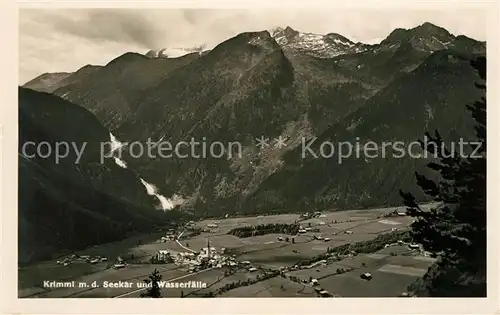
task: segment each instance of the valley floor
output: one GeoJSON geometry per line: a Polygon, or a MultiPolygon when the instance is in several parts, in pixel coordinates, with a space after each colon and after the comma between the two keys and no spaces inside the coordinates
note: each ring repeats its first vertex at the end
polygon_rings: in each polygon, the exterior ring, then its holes
{"type": "Polygon", "coordinates": [[[241,238],[226,233],[236,227],[272,223],[293,223],[301,218],[294,214],[198,221],[193,226],[204,229],[217,225],[217,229],[189,238],[182,238],[178,241],[154,242],[165,233],[157,233],[141,238],[136,237],[117,242],[94,247],[77,254],[106,257],[107,261],[90,264],[84,261],[75,261],[66,266],[56,261],[50,261],[19,268],[19,285],[18,294],[20,298],[104,298],[114,298],[139,297],[144,290],[136,285],[144,281],[156,267],[166,282],[191,282],[204,283],[207,287],[177,288],[162,288],[162,297],[195,297],[206,296],[229,297],[316,297],[327,291],[330,296],[361,297],[383,297],[400,296],[412,282],[425,273],[434,260],[413,249],[406,244],[394,244],[374,253],[349,255],[337,261],[321,261],[315,266],[295,266],[300,262],[325,253],[331,248],[346,244],[372,240],[381,234],[407,229],[413,218],[405,216],[383,217],[397,208],[382,209],[358,210],[323,213],[316,218],[300,221],[301,226],[315,230],[295,236],[295,243],[283,241],[291,235],[273,234],[241,238]],[[230,273],[227,267],[198,270],[190,273],[187,266],[179,266],[173,263],[165,264],[150,264],[149,259],[161,250],[168,250],[172,252],[187,252],[186,247],[196,252],[206,247],[208,239],[218,252],[223,248],[239,263],[230,273]],[[123,269],[115,269],[111,267],[119,256],[125,258],[128,264],[123,269]],[[43,287],[46,281],[69,282],[65,287],[43,287]],[[360,277],[365,273],[371,274],[371,280],[365,280],[360,277]],[[105,287],[105,281],[115,283],[117,287],[105,287]]]}

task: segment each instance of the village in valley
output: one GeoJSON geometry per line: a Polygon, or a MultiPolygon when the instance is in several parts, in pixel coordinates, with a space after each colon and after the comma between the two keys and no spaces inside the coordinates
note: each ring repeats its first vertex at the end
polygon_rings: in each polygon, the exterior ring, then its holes
{"type": "Polygon", "coordinates": [[[230,218],[185,222],[156,231],[152,234],[129,238],[122,241],[93,247],[78,253],[72,253],[60,258],[19,269],[20,278],[19,291],[21,297],[47,298],[74,297],[111,297],[116,298],[139,297],[143,289],[132,287],[109,286],[44,288],[41,283],[48,280],[61,282],[70,281],[108,283],[123,281],[143,282],[155,268],[164,281],[180,282],[189,281],[200,281],[207,284],[202,288],[167,288],[162,291],[162,297],[322,297],[412,296],[408,287],[426,272],[435,260],[408,236],[408,227],[414,219],[405,215],[404,208],[378,209],[230,218]]]}

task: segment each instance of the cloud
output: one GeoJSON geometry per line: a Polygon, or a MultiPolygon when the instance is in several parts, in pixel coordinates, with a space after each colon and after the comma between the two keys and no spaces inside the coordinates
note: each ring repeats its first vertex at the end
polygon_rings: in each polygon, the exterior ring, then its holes
{"type": "Polygon", "coordinates": [[[138,15],[130,10],[121,10],[123,11],[94,9],[86,12],[82,18],[75,21],[71,16],[61,19],[55,19],[53,25],[55,29],[63,30],[69,34],[85,38],[90,40],[101,41],[122,42],[126,43],[129,42],[146,47],[154,45],[161,31],[154,22],[148,19],[143,15],[138,15]]]}
{"type": "Polygon", "coordinates": [[[485,12],[468,9],[423,11],[365,10],[338,11],[293,9],[278,9],[252,9],[246,10],[216,9],[21,9],[20,14],[20,45],[20,63],[19,67],[21,84],[44,72],[73,71],[87,64],[105,64],[120,55],[128,51],[145,52],[150,49],[171,48],[184,48],[205,45],[209,48],[239,33],[247,31],[257,31],[288,25],[300,31],[320,33],[324,34],[334,32],[341,34],[355,41],[374,42],[384,38],[396,27],[411,28],[428,21],[446,28],[454,34],[463,34],[481,40],[486,40],[485,12]]]}

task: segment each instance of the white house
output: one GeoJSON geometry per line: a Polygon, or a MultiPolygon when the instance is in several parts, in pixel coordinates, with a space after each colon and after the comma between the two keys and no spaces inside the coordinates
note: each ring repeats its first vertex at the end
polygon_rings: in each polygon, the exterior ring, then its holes
{"type": "Polygon", "coordinates": [[[332,296],[327,290],[323,290],[318,293],[323,297],[330,297],[332,296]]]}
{"type": "Polygon", "coordinates": [[[171,255],[169,251],[167,250],[159,250],[157,254],[157,259],[161,261],[163,261],[167,260],[171,258],[171,255]]]}
{"type": "Polygon", "coordinates": [[[118,263],[114,265],[113,268],[116,269],[120,269],[125,267],[125,264],[122,264],[118,263]]]}
{"type": "Polygon", "coordinates": [[[370,280],[372,279],[372,275],[369,273],[365,273],[360,276],[361,278],[366,280],[370,280]]]}

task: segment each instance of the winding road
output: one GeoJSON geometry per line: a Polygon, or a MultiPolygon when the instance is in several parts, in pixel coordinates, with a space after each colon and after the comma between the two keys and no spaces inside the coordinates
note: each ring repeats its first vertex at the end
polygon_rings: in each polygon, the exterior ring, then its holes
{"type": "Polygon", "coordinates": [[[180,243],[180,239],[182,236],[184,232],[183,230],[177,237],[176,239],[176,243],[181,247],[184,249],[193,253],[197,252],[196,251],[189,248],[180,243]]]}

